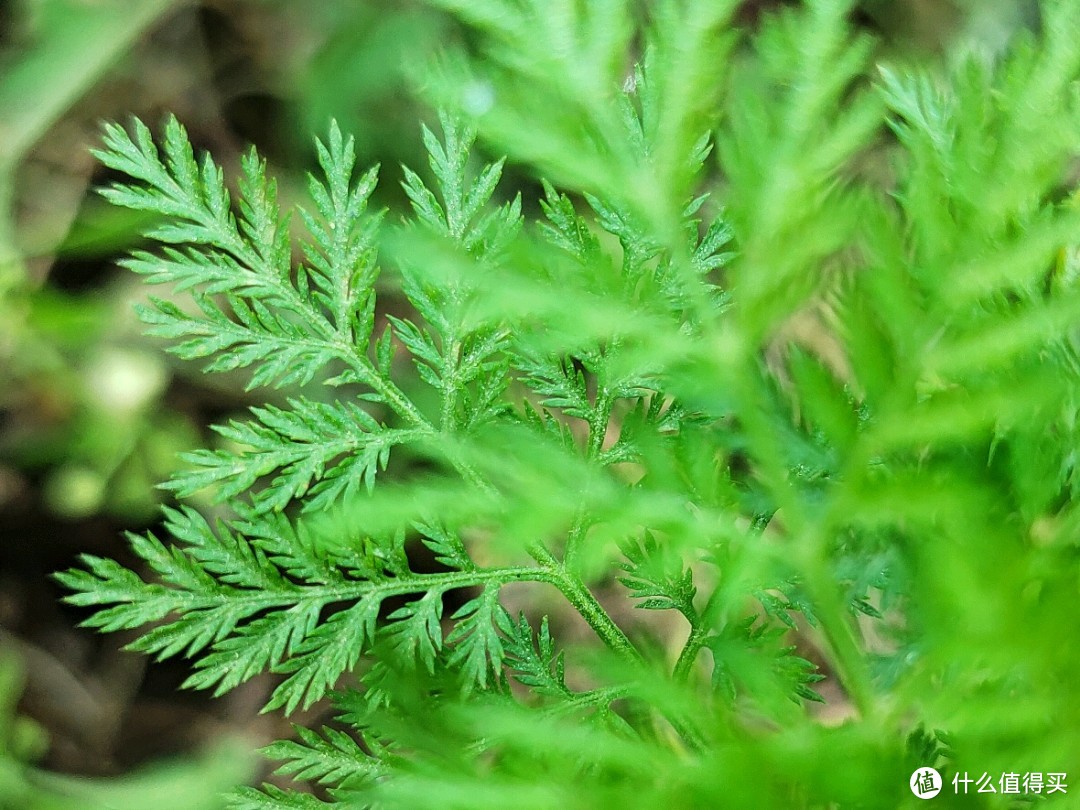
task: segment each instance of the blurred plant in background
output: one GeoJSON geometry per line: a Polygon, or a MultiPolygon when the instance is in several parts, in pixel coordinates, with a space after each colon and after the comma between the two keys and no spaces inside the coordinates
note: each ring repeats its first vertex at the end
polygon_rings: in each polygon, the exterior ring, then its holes
{"type": "Polygon", "coordinates": [[[61,776],[33,769],[30,764],[43,754],[48,745],[47,733],[34,722],[17,714],[16,707],[23,676],[20,666],[6,647],[0,650],[0,808],[7,810],[81,810],[103,808],[110,810],[143,810],[151,806],[165,810],[218,810],[225,807],[224,793],[238,783],[250,778],[254,767],[251,756],[240,742],[219,743],[200,757],[186,762],[159,764],[132,777],[105,779],[83,779],[61,776]]]}
{"type": "Polygon", "coordinates": [[[66,160],[33,151],[42,139],[101,78],[114,61],[159,20],[170,4],[162,0],[118,6],[55,2],[26,3],[15,7],[0,83],[0,110],[4,111],[0,139],[0,312],[0,408],[6,413],[0,440],[6,467],[0,499],[9,496],[21,473],[37,469],[46,473],[44,496],[53,509],[71,518],[110,509],[126,516],[147,515],[153,507],[144,484],[167,467],[174,448],[138,448],[144,439],[167,442],[171,431],[147,418],[166,381],[164,366],[151,355],[124,348],[123,313],[121,301],[74,295],[47,283],[46,278],[88,187],[92,164],[81,158],[66,160]],[[138,449],[149,450],[140,476],[128,464],[138,449]]]}

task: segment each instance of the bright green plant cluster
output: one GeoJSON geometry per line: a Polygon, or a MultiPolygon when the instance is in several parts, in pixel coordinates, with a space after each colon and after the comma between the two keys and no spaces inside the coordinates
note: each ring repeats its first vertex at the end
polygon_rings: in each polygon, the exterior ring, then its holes
{"type": "MultiPolygon", "coordinates": [[[[425,86],[444,110],[439,134],[424,128],[431,173],[403,173],[412,213],[400,224],[370,206],[377,170],[356,171],[351,140],[331,126],[297,224],[281,213],[274,182],[254,151],[244,159],[235,196],[211,158],[197,159],[180,124],[168,122],[160,150],[146,126],[108,126],[99,159],[127,178],[104,192],[116,204],[161,216],[147,235],[161,249],[133,253],[127,266],[168,291],[141,309],[142,319],[184,359],[208,359],[207,372],[247,370],[250,386],[287,392],[218,429],[221,439],[165,485],[180,498],[217,507],[167,509],[165,534],[130,537],[146,576],[99,557],[59,576],[99,630],[144,629],[133,650],[194,660],[187,686],[224,692],[265,671],[281,676],[266,708],[290,712],[330,696],[341,723],[268,748],[283,773],[326,786],[323,798],[273,787],[238,789],[235,808],[380,807],[898,807],[917,802],[907,784],[916,767],[935,766],[944,773],[1067,772],[1080,761],[1080,714],[1070,693],[1079,662],[1068,630],[1078,583],[1075,449],[1080,388],[1076,239],[1080,221],[1069,178],[1080,151],[1080,5],[1045,2],[1042,36],[1021,38],[999,64],[972,52],[941,73],[873,66],[874,42],[850,33],[847,1],[810,0],[743,40],[731,21],[737,3],[655,2],[642,29],[627,2],[441,1],[471,27],[483,59],[449,53],[434,66],[425,86]],[[498,195],[503,162],[481,163],[475,137],[548,180],[536,210],[498,195]]],[[[1009,806],[1015,796],[992,795],[981,806],[1009,806]]]]}

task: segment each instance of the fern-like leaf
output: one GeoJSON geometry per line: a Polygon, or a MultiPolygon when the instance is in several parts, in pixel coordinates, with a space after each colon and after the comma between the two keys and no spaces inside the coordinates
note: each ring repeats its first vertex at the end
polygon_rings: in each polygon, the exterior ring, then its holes
{"type": "Polygon", "coordinates": [[[269,759],[285,761],[274,773],[288,775],[300,780],[336,785],[346,789],[358,786],[376,777],[382,770],[376,760],[366,753],[352,736],[336,729],[324,727],[320,733],[300,726],[293,726],[299,740],[275,742],[261,750],[269,759]]]}

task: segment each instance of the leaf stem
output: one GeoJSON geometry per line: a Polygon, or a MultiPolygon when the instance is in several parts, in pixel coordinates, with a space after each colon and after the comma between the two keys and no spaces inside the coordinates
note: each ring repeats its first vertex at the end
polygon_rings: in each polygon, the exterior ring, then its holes
{"type": "MultiPolygon", "coordinates": [[[[548,568],[552,577],[552,582],[609,648],[629,661],[638,662],[642,661],[640,653],[623,631],[614,621],[592,593],[578,577],[565,569],[562,565],[555,563],[556,568],[548,568]]],[[[554,558],[547,552],[550,559],[554,563],[554,558]]]]}
{"type": "Polygon", "coordinates": [[[692,667],[708,635],[708,624],[700,620],[692,622],[690,635],[684,645],[673,669],[673,678],[679,682],[686,682],[689,676],[692,667]]]}
{"type": "MultiPolygon", "coordinates": [[[[596,403],[588,421],[589,433],[586,449],[586,459],[588,464],[594,464],[600,457],[614,402],[609,390],[604,384],[598,384],[596,403]]],[[[579,557],[580,547],[587,528],[586,493],[583,493],[582,500],[575,515],[574,521],[568,533],[564,551],[564,566],[571,571],[576,570],[579,557]]]]}

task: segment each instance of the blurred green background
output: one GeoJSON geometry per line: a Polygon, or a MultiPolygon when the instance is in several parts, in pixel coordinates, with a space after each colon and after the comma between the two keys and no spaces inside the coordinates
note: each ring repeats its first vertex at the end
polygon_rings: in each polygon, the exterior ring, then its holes
{"type": "MultiPolygon", "coordinates": [[[[448,43],[470,45],[464,29],[443,13],[409,0],[11,0],[0,4],[0,808],[139,807],[188,785],[175,807],[216,807],[216,787],[262,776],[248,757],[221,754],[239,736],[241,751],[290,733],[283,720],[257,714],[269,687],[258,679],[218,701],[176,689],[185,676],[179,664],[155,665],[118,650],[124,639],[77,631],[78,613],[61,607],[49,575],[83,551],[127,560],[121,532],[154,525],[161,495],[154,485],[168,476],[178,451],[202,444],[208,424],[247,405],[242,385],[203,378],[195,368],[174,363],[141,335],[130,305],[142,295],[137,282],[118,269],[115,260],[134,245],[140,222],[129,213],[106,208],[93,189],[109,179],[90,155],[101,122],[136,115],[153,123],[172,111],[187,127],[193,142],[230,168],[250,142],[269,158],[288,204],[313,161],[309,133],[322,132],[331,116],[356,137],[361,164],[421,164],[418,122],[433,115],[419,100],[424,66],[448,43]],[[154,764],[162,757],[182,757],[171,765],[154,764]]],[[[1020,27],[1038,26],[1037,2],[1025,0],[864,0],[853,20],[880,38],[882,52],[898,58],[938,59],[967,37],[998,48],[1020,27]]],[[[780,1],[744,2],[740,19],[748,28],[780,1]]],[[[400,188],[392,180],[381,185],[382,205],[401,205],[400,188]]],[[[533,183],[526,172],[509,172],[510,183],[533,183]]]]}

